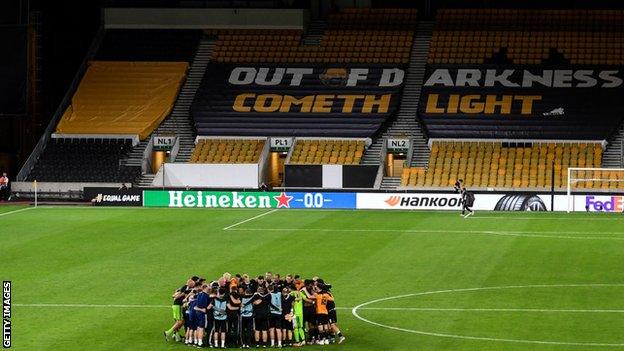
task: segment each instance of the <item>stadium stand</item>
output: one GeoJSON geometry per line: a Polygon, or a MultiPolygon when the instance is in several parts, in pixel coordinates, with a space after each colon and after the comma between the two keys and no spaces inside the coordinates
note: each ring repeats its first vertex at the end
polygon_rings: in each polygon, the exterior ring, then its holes
{"type": "Polygon", "coordinates": [[[490,63],[540,64],[550,59],[549,63],[592,64],[618,65],[624,63],[623,48],[624,10],[532,10],[510,9],[439,9],[437,16],[437,22],[430,51],[429,63],[451,64],[472,63],[481,64],[490,63]]]}
{"type": "Polygon", "coordinates": [[[422,90],[419,114],[430,138],[478,138],[599,140],[608,138],[619,126],[624,115],[624,105],[621,101],[622,89],[621,78],[612,67],[623,64],[624,12],[620,10],[550,10],[489,9],[439,9],[429,52],[427,71],[428,83],[422,90]],[[443,83],[435,78],[448,73],[449,78],[443,83]],[[477,81],[465,82],[462,78],[464,73],[477,81]],[[492,72],[503,78],[497,81],[492,72]]]}
{"type": "Polygon", "coordinates": [[[318,139],[320,140],[301,139],[296,141],[290,160],[290,164],[345,164],[350,165],[359,164],[364,150],[365,144],[365,140],[349,140],[351,139],[338,140],[318,139]]]}
{"type": "Polygon", "coordinates": [[[125,164],[133,145],[117,140],[116,135],[136,135],[145,139],[167,117],[177,97],[178,91],[203,34],[201,30],[123,29],[107,29],[97,51],[89,56],[92,60],[88,65],[69,105],[56,126],[55,131],[61,138],[48,141],[43,151],[25,177],[30,180],[68,182],[80,182],[91,181],[115,183],[135,181],[141,174],[141,167],[125,164]],[[115,135],[108,139],[101,139],[103,134],[115,135]],[[66,137],[74,134],[72,143],[66,137]],[[69,168],[70,160],[75,160],[75,164],[69,168]]]}
{"type": "Polygon", "coordinates": [[[42,182],[95,182],[100,183],[123,182],[132,182],[141,172],[140,167],[120,167],[120,159],[124,158],[132,148],[131,139],[111,139],[89,138],[84,139],[72,138],[56,138],[51,140],[28,177],[28,181],[36,180],[42,182]]]}
{"type": "Polygon", "coordinates": [[[198,135],[296,136],[369,137],[379,130],[381,126],[397,109],[402,80],[396,85],[383,85],[384,70],[400,70],[408,60],[416,17],[416,10],[381,9],[377,10],[351,10],[332,15],[318,45],[306,45],[302,44],[303,32],[295,30],[208,30],[207,34],[218,37],[214,55],[214,63],[209,66],[191,109],[198,135]],[[353,65],[365,70],[365,79],[346,85],[353,65]],[[291,74],[284,71],[291,68],[311,70],[298,82],[291,81],[291,74]],[[242,71],[238,64],[243,62],[248,70],[242,71]],[[361,25],[368,29],[358,29],[361,25]]]}
{"type": "Polygon", "coordinates": [[[264,139],[199,139],[189,162],[192,163],[257,163],[266,142],[264,139]]]}
{"type": "MultiPolygon", "coordinates": [[[[400,184],[405,187],[450,188],[457,179],[464,179],[467,188],[483,188],[508,189],[513,188],[550,189],[552,184],[552,173],[554,169],[554,187],[558,189],[564,188],[567,183],[567,167],[601,167],[602,143],[540,142],[515,143],[507,142],[433,141],[428,168],[420,167],[404,168],[400,184]]],[[[607,184],[589,182],[583,186],[600,189],[607,184]]]]}
{"type": "Polygon", "coordinates": [[[246,62],[285,63],[359,63],[392,64],[407,63],[416,21],[416,9],[347,9],[343,12],[330,15],[328,26],[322,37],[320,46],[301,44],[303,32],[295,30],[207,30],[208,35],[215,35],[218,39],[214,57],[217,62],[235,63],[246,62]]]}
{"type": "Polygon", "coordinates": [[[57,133],[68,134],[124,134],[139,135],[140,140],[146,138],[162,121],[170,112],[188,66],[187,62],[137,62],[93,61],[89,66],[76,93],[56,129],[57,133]]]}

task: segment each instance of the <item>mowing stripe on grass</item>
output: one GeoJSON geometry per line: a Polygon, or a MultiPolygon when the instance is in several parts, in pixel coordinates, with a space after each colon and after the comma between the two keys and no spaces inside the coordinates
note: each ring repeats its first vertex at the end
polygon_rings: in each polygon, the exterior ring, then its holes
{"type": "Polygon", "coordinates": [[[22,208],[15,210],[7,212],[1,213],[0,212],[0,217],[2,216],[6,216],[8,215],[17,213],[29,210],[36,208],[37,207],[25,207],[27,208],[22,208]]]}
{"type": "Polygon", "coordinates": [[[229,226],[223,228],[223,230],[230,230],[230,229],[239,225],[256,219],[272,213],[278,210],[279,209],[274,209],[267,212],[265,212],[261,214],[247,219],[236,223],[229,226]]]}
{"type": "Polygon", "coordinates": [[[469,292],[495,290],[518,289],[560,288],[589,287],[623,287],[624,284],[611,284],[590,283],[586,284],[548,284],[526,285],[498,286],[454,289],[431,291],[400,295],[381,298],[365,302],[354,307],[351,311],[353,316],[363,322],[383,328],[398,331],[428,336],[468,340],[499,342],[526,344],[557,345],[584,346],[619,347],[624,346],[624,343],[583,342],[553,341],[555,340],[533,340],[521,339],[499,338],[452,334],[403,328],[376,322],[359,315],[358,311],[364,309],[369,305],[386,301],[419,296],[445,294],[461,292],[469,292]]]}
{"type": "Polygon", "coordinates": [[[330,229],[326,228],[236,228],[228,230],[237,231],[302,231],[325,232],[384,232],[407,233],[420,233],[425,234],[429,233],[442,234],[476,234],[519,237],[529,237],[544,238],[567,239],[590,240],[614,240],[623,241],[624,237],[588,236],[586,235],[624,235],[624,232],[582,232],[562,231],[558,232],[538,231],[500,231],[478,230],[429,230],[407,229],[368,229],[364,228],[360,229],[352,228],[334,228],[330,229]],[[557,234],[571,234],[569,235],[555,235],[557,234]],[[579,236],[575,236],[572,234],[579,234],[579,236]]]}

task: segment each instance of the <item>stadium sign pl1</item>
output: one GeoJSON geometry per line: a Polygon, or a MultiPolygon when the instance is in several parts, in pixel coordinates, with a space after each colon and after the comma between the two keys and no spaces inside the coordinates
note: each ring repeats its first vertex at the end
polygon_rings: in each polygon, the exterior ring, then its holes
{"type": "Polygon", "coordinates": [[[287,193],[269,192],[232,192],[194,191],[168,190],[170,191],[144,191],[143,205],[147,207],[208,208],[277,208],[284,207],[288,208],[292,196],[285,195],[287,193]]]}

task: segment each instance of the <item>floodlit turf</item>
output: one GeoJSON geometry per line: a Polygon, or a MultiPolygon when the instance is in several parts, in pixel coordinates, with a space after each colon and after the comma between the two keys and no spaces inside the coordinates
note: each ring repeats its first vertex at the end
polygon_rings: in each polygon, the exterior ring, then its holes
{"type": "Polygon", "coordinates": [[[327,349],[358,350],[599,350],[624,349],[624,217],[616,214],[483,213],[464,221],[457,213],[427,212],[278,210],[226,230],[222,229],[269,210],[84,208],[39,208],[0,216],[0,277],[13,281],[13,347],[17,350],[186,350],[186,346],[163,342],[162,331],[171,323],[169,295],[192,273],[214,278],[225,271],[258,274],[267,271],[321,276],[333,284],[338,307],[345,308],[388,297],[409,295],[371,303],[358,310],[359,320],[347,308],[338,311],[339,323],[348,340],[342,345],[329,345],[327,349]],[[128,305],[156,305],[140,308],[35,306],[31,304],[128,305]]]}

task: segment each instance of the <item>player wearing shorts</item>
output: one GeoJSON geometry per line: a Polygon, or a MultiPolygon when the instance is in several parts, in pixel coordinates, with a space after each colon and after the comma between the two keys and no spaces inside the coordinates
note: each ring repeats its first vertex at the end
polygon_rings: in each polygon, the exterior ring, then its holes
{"type": "Polygon", "coordinates": [[[253,298],[254,323],[256,346],[262,345],[266,347],[268,337],[267,333],[268,329],[268,320],[270,312],[269,305],[270,307],[271,296],[266,292],[266,288],[263,286],[259,286],[256,293],[253,298]]]}
{"type": "Polygon", "coordinates": [[[316,317],[319,336],[318,339],[318,344],[329,344],[329,318],[328,313],[327,304],[330,300],[334,300],[332,296],[328,294],[326,288],[324,284],[318,284],[317,288],[318,292],[313,296],[316,300],[315,307],[316,317]]]}
{"type": "Polygon", "coordinates": [[[182,309],[183,302],[185,298],[191,291],[195,284],[199,279],[196,275],[187,280],[186,284],[177,289],[172,296],[173,300],[172,308],[173,314],[174,323],[172,327],[166,331],[164,331],[164,337],[167,342],[171,336],[177,341],[180,341],[183,336],[185,335],[183,327],[184,325],[184,320],[183,316],[182,309]]]}
{"type": "Polygon", "coordinates": [[[340,344],[345,341],[345,338],[337,325],[337,313],[334,299],[331,293],[330,289],[327,289],[327,294],[331,296],[331,299],[327,303],[328,315],[330,331],[333,335],[338,337],[338,343],[340,344]]]}
{"type": "Polygon", "coordinates": [[[253,335],[254,331],[253,320],[253,307],[252,302],[253,294],[249,288],[244,291],[241,301],[241,309],[240,313],[241,317],[241,342],[243,348],[249,348],[252,342],[253,335]]]}
{"type": "Polygon", "coordinates": [[[203,285],[202,290],[197,296],[196,306],[194,307],[196,328],[195,339],[195,345],[199,347],[203,347],[203,340],[205,335],[205,331],[207,324],[207,314],[213,306],[209,295],[210,291],[210,287],[207,285],[203,285]]]}
{"type": "MultiPolygon", "coordinates": [[[[270,306],[269,329],[269,334],[271,342],[271,347],[273,347],[277,344],[278,347],[282,347],[282,298],[280,290],[276,290],[276,286],[272,284],[269,286],[270,296],[270,306]]],[[[275,276],[279,277],[278,275],[275,276]]]]}
{"type": "Polygon", "coordinates": [[[293,296],[293,316],[292,323],[294,331],[295,346],[304,346],[306,341],[304,326],[304,301],[305,293],[301,291],[294,291],[290,294],[293,296]]]}
{"type": "Polygon", "coordinates": [[[304,286],[301,290],[304,303],[303,308],[303,318],[307,326],[309,340],[311,343],[315,343],[317,339],[318,335],[318,330],[316,326],[315,310],[314,287],[314,282],[311,280],[304,280],[304,286]]]}
{"type": "Polygon", "coordinates": [[[194,340],[193,340],[196,328],[194,317],[194,308],[196,305],[196,297],[197,291],[194,290],[188,295],[187,300],[182,307],[185,307],[184,312],[185,330],[186,328],[185,340],[185,344],[189,345],[190,344],[194,344],[194,340]]]}
{"type": "Polygon", "coordinates": [[[291,346],[292,344],[293,325],[292,321],[293,317],[293,305],[294,297],[290,294],[291,290],[287,285],[282,289],[281,298],[282,314],[281,318],[282,326],[282,339],[285,346],[291,346]]]}
{"type": "Polygon", "coordinates": [[[214,305],[213,309],[214,325],[214,347],[217,348],[219,347],[219,340],[220,342],[220,347],[225,348],[226,331],[227,319],[227,305],[228,301],[226,296],[226,291],[223,287],[219,288],[218,293],[213,303],[214,305]]]}

